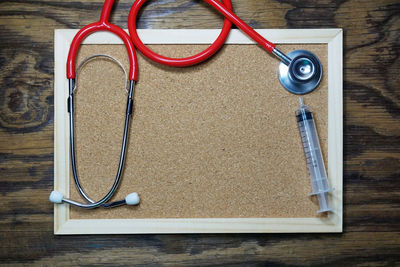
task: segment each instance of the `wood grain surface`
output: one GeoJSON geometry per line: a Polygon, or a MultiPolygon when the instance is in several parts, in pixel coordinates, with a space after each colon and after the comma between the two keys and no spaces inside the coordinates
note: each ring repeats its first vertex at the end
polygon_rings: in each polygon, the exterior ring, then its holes
{"type": "MultiPolygon", "coordinates": [[[[53,187],[53,66],[53,31],[57,28],[79,28],[98,19],[103,1],[5,0],[0,2],[0,239],[0,264],[71,265],[129,265],[133,264],[166,265],[361,265],[393,266],[400,264],[400,61],[400,2],[396,0],[304,0],[261,0],[233,1],[234,8],[239,16],[255,28],[320,28],[339,27],[344,29],[344,234],[181,235],[89,236],[53,236],[53,205],[48,202],[48,196],[53,187]]],[[[219,28],[222,24],[222,18],[203,2],[190,0],[152,0],[145,6],[138,24],[140,28],[219,28]]],[[[132,1],[118,1],[112,15],[112,21],[122,27],[127,29],[127,17],[132,1]]]]}

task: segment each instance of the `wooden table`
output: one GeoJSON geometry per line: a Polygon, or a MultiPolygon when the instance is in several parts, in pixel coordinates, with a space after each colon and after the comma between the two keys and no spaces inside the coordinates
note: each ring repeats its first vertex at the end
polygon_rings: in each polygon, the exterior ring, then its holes
{"type": "MultiPolygon", "coordinates": [[[[98,19],[103,1],[63,1],[49,0],[27,1],[0,1],[0,82],[1,86],[0,103],[0,263],[32,263],[40,265],[67,264],[171,264],[178,265],[222,264],[226,265],[241,264],[339,265],[344,264],[389,265],[400,264],[400,50],[400,4],[398,0],[299,1],[291,0],[262,0],[232,1],[237,14],[252,26],[258,28],[327,28],[338,27],[344,30],[344,234],[286,234],[158,235],[106,236],[53,236],[53,205],[49,203],[48,196],[53,187],[53,126],[54,112],[53,89],[53,30],[57,28],[79,28],[98,19]]],[[[164,1],[153,0],[144,9],[139,24],[139,28],[218,28],[223,24],[220,16],[203,2],[190,0],[164,1]]],[[[127,17],[132,1],[118,1],[111,21],[127,29],[127,17]]]]}

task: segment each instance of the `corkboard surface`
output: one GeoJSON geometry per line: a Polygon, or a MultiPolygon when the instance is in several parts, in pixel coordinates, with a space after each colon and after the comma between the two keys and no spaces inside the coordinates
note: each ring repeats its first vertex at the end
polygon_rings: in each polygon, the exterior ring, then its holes
{"type": "MultiPolygon", "coordinates": [[[[132,122],[124,175],[115,199],[120,199],[130,192],[139,192],[142,203],[136,207],[123,207],[112,209],[84,210],[70,207],[70,219],[131,218],[226,218],[267,217],[315,217],[319,206],[307,195],[312,191],[294,115],[299,97],[289,93],[280,86],[276,72],[279,62],[256,45],[226,45],[219,53],[206,63],[187,68],[171,68],[158,65],[138,55],[140,71],[135,97],[135,111],[132,122]]],[[[123,73],[116,63],[100,59],[88,63],[80,72],[76,94],[76,137],[78,170],[83,187],[93,199],[99,199],[108,191],[114,180],[117,169],[122,138],[126,99],[123,73]]],[[[325,161],[327,163],[328,117],[327,59],[327,45],[280,45],[281,50],[288,52],[295,49],[308,49],[319,57],[324,67],[324,75],[322,83],[318,89],[304,97],[304,101],[313,108],[325,161]]],[[[92,54],[109,54],[121,60],[128,67],[125,47],[121,45],[83,45],[80,50],[78,62],[92,54]]],[[[205,45],[152,45],[154,50],[168,56],[187,56],[204,49],[205,45]]],[[[71,178],[71,198],[80,199],[71,178]]]]}

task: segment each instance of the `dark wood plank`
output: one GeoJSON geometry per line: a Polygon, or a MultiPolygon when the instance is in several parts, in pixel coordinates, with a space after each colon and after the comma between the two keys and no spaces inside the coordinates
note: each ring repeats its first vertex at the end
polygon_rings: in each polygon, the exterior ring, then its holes
{"type": "MultiPolygon", "coordinates": [[[[343,0],[339,1],[327,0],[233,1],[234,10],[255,28],[315,28],[338,27],[344,28],[344,122],[344,234],[240,235],[161,235],[117,236],[53,236],[53,223],[52,206],[47,199],[53,185],[53,61],[53,30],[57,28],[79,28],[98,19],[103,1],[62,1],[42,0],[36,1],[6,0],[0,2],[0,115],[0,256],[1,263],[34,263],[40,265],[64,264],[68,265],[89,264],[140,264],[209,265],[213,264],[236,265],[285,264],[320,265],[400,265],[400,123],[400,70],[399,53],[400,3],[396,0],[343,0]]],[[[146,5],[139,22],[140,28],[219,28],[222,24],[221,17],[200,0],[155,0],[146,5]]],[[[118,1],[111,20],[126,29],[128,14],[132,1],[118,1]]]]}

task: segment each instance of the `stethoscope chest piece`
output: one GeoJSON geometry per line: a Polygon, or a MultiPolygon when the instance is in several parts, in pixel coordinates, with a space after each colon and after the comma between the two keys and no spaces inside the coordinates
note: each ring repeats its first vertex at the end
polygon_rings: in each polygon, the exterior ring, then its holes
{"type": "Polygon", "coordinates": [[[314,90],[319,84],[321,80],[323,71],[322,69],[322,65],[317,57],[312,53],[308,51],[304,50],[297,50],[290,52],[287,56],[292,59],[289,66],[282,62],[280,63],[278,71],[279,80],[285,89],[292,93],[301,95],[306,94],[314,90]]]}

